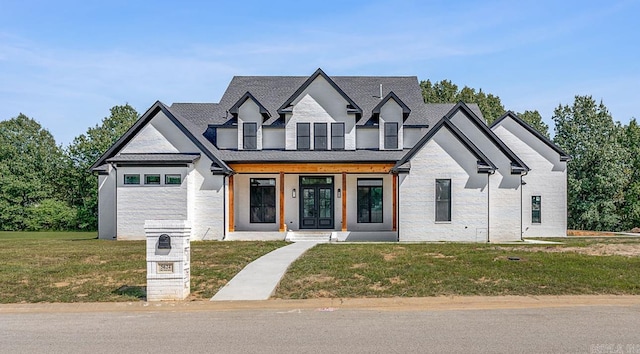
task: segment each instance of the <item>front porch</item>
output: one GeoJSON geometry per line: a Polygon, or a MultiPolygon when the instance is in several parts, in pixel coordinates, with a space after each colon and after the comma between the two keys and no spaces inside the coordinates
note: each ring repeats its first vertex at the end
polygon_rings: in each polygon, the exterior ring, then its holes
{"type": "Polygon", "coordinates": [[[339,163],[259,164],[239,163],[230,165],[236,173],[228,177],[227,188],[227,227],[225,239],[283,239],[313,233],[326,233],[331,240],[346,241],[368,240],[397,241],[398,207],[398,175],[390,173],[393,163],[339,163]]]}

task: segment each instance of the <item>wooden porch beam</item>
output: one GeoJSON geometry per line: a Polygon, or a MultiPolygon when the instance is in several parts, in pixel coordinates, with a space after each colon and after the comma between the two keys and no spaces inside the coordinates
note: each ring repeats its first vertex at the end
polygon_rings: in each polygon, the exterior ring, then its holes
{"type": "Polygon", "coordinates": [[[234,206],[234,176],[230,174],[229,179],[229,183],[228,187],[229,191],[228,195],[229,195],[229,232],[234,232],[235,227],[234,214],[235,207],[234,206]]]}
{"type": "Polygon", "coordinates": [[[347,174],[343,172],[342,175],[342,188],[341,192],[342,204],[342,218],[341,229],[343,232],[347,231],[347,174]]]}
{"type": "Polygon", "coordinates": [[[229,166],[234,172],[239,173],[329,173],[389,173],[391,169],[395,164],[393,163],[271,163],[230,163],[229,166]]]}
{"type": "Polygon", "coordinates": [[[284,172],[280,172],[280,179],[279,198],[279,202],[280,224],[279,231],[282,232],[286,231],[285,222],[285,214],[284,216],[285,208],[284,204],[285,202],[284,198],[285,186],[285,176],[284,172]]]}

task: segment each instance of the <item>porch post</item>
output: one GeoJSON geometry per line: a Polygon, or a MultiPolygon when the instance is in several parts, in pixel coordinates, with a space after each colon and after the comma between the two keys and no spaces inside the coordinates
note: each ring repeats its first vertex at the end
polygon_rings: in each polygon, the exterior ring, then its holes
{"type": "Polygon", "coordinates": [[[392,229],[393,231],[397,231],[397,185],[398,175],[399,174],[395,173],[392,176],[392,182],[393,180],[392,187],[393,192],[392,195],[392,229]]]}
{"type": "Polygon", "coordinates": [[[342,174],[342,197],[341,195],[342,201],[342,225],[341,229],[343,232],[347,231],[347,181],[346,174],[344,171],[342,174]]]}
{"type": "Polygon", "coordinates": [[[284,212],[285,212],[284,201],[284,194],[285,188],[284,184],[285,184],[284,172],[280,172],[280,179],[279,200],[279,208],[280,222],[279,231],[282,232],[286,231],[285,221],[285,217],[284,212]]]}
{"type": "Polygon", "coordinates": [[[229,183],[228,187],[229,191],[229,228],[228,226],[229,232],[234,232],[235,227],[234,226],[235,223],[234,218],[234,209],[235,211],[234,202],[234,175],[230,175],[229,178],[229,183]]]}

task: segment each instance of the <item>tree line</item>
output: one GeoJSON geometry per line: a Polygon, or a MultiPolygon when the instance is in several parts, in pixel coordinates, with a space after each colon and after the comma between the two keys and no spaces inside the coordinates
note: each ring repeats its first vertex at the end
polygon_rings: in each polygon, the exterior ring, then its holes
{"type": "MultiPolygon", "coordinates": [[[[127,104],[111,108],[110,115],[78,137],[67,147],[57,145],[52,135],[35,120],[23,114],[0,122],[0,231],[79,230],[91,231],[97,229],[97,178],[88,168],[140,117],[135,109],[127,104]]],[[[570,229],[617,231],[640,227],[640,128],[634,117],[626,126],[615,121],[603,103],[598,103],[590,96],[576,96],[572,105],[559,105],[554,111],[552,119],[555,124],[553,142],[573,157],[568,163],[568,225],[570,229]]],[[[465,86],[461,89],[451,81],[445,80],[433,83],[428,80],[419,82],[426,103],[454,103],[460,101],[477,104],[489,124],[506,112],[498,96],[465,86]]],[[[528,110],[516,114],[547,138],[550,130],[537,110],[528,110]]]]}

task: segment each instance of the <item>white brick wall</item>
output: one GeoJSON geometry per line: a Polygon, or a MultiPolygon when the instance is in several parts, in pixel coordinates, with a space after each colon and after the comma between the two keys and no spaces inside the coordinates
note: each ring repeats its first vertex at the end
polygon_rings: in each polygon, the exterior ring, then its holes
{"type": "Polygon", "coordinates": [[[562,162],[558,153],[553,150],[510,118],[506,118],[493,129],[496,135],[532,169],[523,179],[526,183],[523,187],[522,208],[523,212],[522,225],[524,237],[566,237],[567,217],[566,205],[567,201],[567,191],[566,162],[562,162]],[[541,196],[541,224],[531,224],[531,196],[541,196]]]}
{"type": "Polygon", "coordinates": [[[411,169],[408,175],[401,175],[400,190],[400,241],[455,241],[486,242],[486,231],[488,224],[488,200],[487,175],[476,173],[476,158],[462,146],[456,138],[446,129],[442,129],[411,159],[411,169]],[[452,207],[451,222],[435,222],[435,179],[451,179],[452,207]]]}

